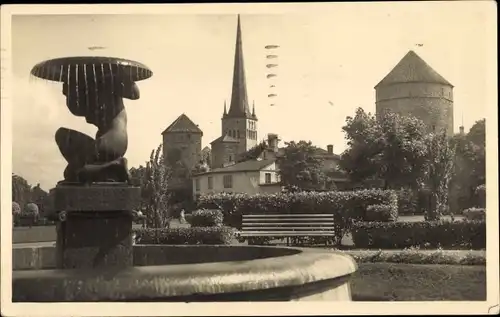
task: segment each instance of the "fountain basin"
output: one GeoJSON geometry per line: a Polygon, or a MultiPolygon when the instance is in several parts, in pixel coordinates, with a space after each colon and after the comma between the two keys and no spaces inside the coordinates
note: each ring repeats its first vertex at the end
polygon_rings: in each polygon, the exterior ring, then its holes
{"type": "Polygon", "coordinates": [[[357,268],[355,261],[349,256],[325,250],[302,248],[254,246],[166,245],[135,245],[133,249],[134,267],[115,269],[108,268],[96,269],[72,269],[65,270],[55,269],[55,247],[29,247],[13,248],[13,302],[112,301],[198,302],[211,301],[271,301],[314,300],[351,301],[349,279],[357,268]]]}

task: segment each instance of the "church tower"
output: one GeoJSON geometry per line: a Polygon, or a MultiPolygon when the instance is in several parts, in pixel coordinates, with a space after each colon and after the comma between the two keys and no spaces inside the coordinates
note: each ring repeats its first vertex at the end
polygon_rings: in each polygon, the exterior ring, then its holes
{"type": "Polygon", "coordinates": [[[243,153],[257,145],[258,141],[257,134],[257,118],[255,112],[255,105],[252,106],[252,112],[250,110],[247,93],[242,44],[240,16],[238,14],[236,37],[235,53],[233,75],[232,92],[229,110],[226,109],[226,105],[224,105],[224,111],[222,119],[222,136],[230,136],[238,141],[237,154],[243,153]]]}

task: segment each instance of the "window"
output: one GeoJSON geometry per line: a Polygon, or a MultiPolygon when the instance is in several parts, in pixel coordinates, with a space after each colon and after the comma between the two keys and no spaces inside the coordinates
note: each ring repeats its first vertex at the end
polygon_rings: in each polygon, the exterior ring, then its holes
{"type": "Polygon", "coordinates": [[[237,138],[240,138],[240,130],[237,130],[237,138]]]}
{"type": "Polygon", "coordinates": [[[232,162],[232,155],[229,155],[228,160],[228,162],[232,162]]]}
{"type": "Polygon", "coordinates": [[[265,173],[265,182],[266,184],[270,184],[271,182],[271,173],[265,173]]]}
{"type": "Polygon", "coordinates": [[[223,178],[223,187],[226,188],[232,188],[233,184],[232,183],[232,175],[224,175],[223,178]]]}
{"type": "Polygon", "coordinates": [[[211,189],[209,190],[213,189],[213,177],[209,176],[211,177],[208,177],[208,189],[211,189]]]}
{"type": "Polygon", "coordinates": [[[196,191],[200,191],[200,179],[198,178],[196,179],[195,180],[195,189],[196,191]]]}

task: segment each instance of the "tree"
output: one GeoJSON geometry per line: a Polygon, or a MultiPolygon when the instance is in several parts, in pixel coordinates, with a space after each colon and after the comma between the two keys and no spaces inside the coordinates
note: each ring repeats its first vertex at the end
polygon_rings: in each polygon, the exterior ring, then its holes
{"type": "Polygon", "coordinates": [[[149,161],[148,161],[144,171],[142,184],[143,186],[141,191],[145,209],[146,223],[148,227],[161,228],[168,226],[170,218],[170,215],[168,211],[168,202],[169,198],[168,187],[168,182],[170,174],[168,169],[164,162],[161,145],[156,150],[152,150],[149,161]]]}
{"type": "Polygon", "coordinates": [[[313,146],[311,142],[301,141],[295,143],[294,141],[285,143],[284,154],[277,158],[277,164],[279,168],[279,173],[282,185],[288,190],[316,190],[329,189],[333,182],[325,174],[322,170],[323,159],[317,155],[318,148],[313,146]]]}
{"type": "Polygon", "coordinates": [[[16,174],[12,174],[12,201],[18,202],[20,206],[24,208],[27,203],[31,202],[31,196],[32,186],[22,177],[16,174]]]}
{"type": "Polygon", "coordinates": [[[448,202],[449,186],[453,173],[455,151],[453,143],[448,137],[445,130],[438,133],[432,133],[427,136],[426,151],[427,161],[425,166],[423,178],[424,183],[430,194],[429,207],[425,216],[426,220],[439,220],[443,215],[448,213],[448,202]]]}
{"type": "Polygon", "coordinates": [[[420,179],[426,160],[426,131],[424,123],[415,117],[407,116],[401,116],[397,114],[388,112],[377,120],[374,115],[365,113],[363,109],[358,108],[354,117],[347,117],[346,124],[343,128],[349,148],[341,155],[340,166],[354,183],[362,183],[374,180],[382,180],[385,188],[397,189],[404,188],[419,189],[420,179]]]}
{"type": "Polygon", "coordinates": [[[33,187],[27,180],[20,176],[12,173],[12,201],[17,202],[24,210],[29,203],[33,203],[37,205],[41,214],[45,214],[45,210],[49,202],[49,197],[48,193],[41,188],[39,183],[33,187]]]}
{"type": "Polygon", "coordinates": [[[247,151],[238,156],[238,158],[236,161],[236,163],[242,162],[250,160],[254,160],[258,158],[262,153],[262,152],[266,150],[268,145],[267,145],[266,141],[262,141],[262,142],[253,147],[247,151]]]}
{"type": "Polygon", "coordinates": [[[485,147],[485,118],[478,121],[474,124],[466,135],[456,134],[452,139],[452,143],[456,150],[454,161],[454,168],[453,175],[450,186],[450,201],[451,209],[455,212],[459,212],[464,209],[476,206],[479,202],[477,201],[478,197],[475,194],[475,188],[480,185],[485,184],[485,156],[486,152],[485,147]]]}

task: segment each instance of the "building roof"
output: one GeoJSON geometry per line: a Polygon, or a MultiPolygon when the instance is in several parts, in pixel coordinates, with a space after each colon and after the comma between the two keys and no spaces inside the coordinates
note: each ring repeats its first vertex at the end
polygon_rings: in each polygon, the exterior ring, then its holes
{"type": "Polygon", "coordinates": [[[203,134],[202,130],[185,114],[183,113],[165,129],[162,133],[162,134],[169,133],[177,133],[182,132],[199,133],[203,134]]]}
{"type": "Polygon", "coordinates": [[[255,118],[250,111],[248,100],[243,56],[242,43],[241,28],[240,17],[238,14],[236,40],[234,63],[232,89],[232,92],[230,106],[228,113],[224,116],[238,118],[255,118]]]}
{"type": "Polygon", "coordinates": [[[239,140],[226,134],[216,139],[209,144],[220,143],[238,143],[239,141],[239,140]]]}
{"type": "Polygon", "coordinates": [[[418,82],[444,84],[452,87],[454,86],[439,74],[421,58],[414,51],[410,50],[400,61],[375,87],[376,90],[380,86],[384,86],[399,83],[418,82]]]}
{"type": "Polygon", "coordinates": [[[214,169],[208,172],[200,173],[195,175],[199,175],[213,173],[225,173],[244,172],[259,171],[270,165],[276,161],[273,159],[268,159],[266,160],[250,160],[238,163],[228,166],[214,169]]]}

